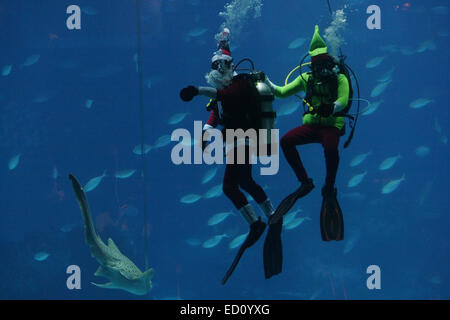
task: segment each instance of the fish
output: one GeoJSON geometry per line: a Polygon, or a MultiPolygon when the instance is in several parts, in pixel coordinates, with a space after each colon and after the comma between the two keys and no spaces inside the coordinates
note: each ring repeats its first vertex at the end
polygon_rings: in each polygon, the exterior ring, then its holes
{"type": "MultiPolygon", "coordinates": [[[[142,153],[142,151],[141,144],[137,145],[133,148],[133,153],[138,154],[136,155],[141,155],[142,153]]],[[[143,146],[143,150],[144,154],[148,153],[152,148],[152,146],[145,144],[143,146]]]]}
{"type": "Polygon", "coordinates": [[[85,107],[89,109],[91,108],[94,101],[91,99],[87,99],[85,103],[85,107]]]}
{"type": "Polygon", "coordinates": [[[371,153],[371,151],[369,151],[369,152],[361,154],[358,155],[354,157],[350,163],[350,166],[353,167],[354,167],[362,163],[371,153]]]}
{"type": "Polygon", "coordinates": [[[449,8],[446,6],[436,6],[431,9],[432,13],[436,14],[437,15],[447,15],[449,12],[449,8]]]}
{"type": "Polygon", "coordinates": [[[40,55],[38,54],[34,54],[30,56],[25,60],[25,61],[22,66],[24,66],[28,67],[32,65],[33,65],[39,61],[40,57],[40,55]]]}
{"type": "Polygon", "coordinates": [[[183,120],[189,113],[187,112],[185,113],[177,113],[170,117],[168,121],[168,124],[175,125],[173,124],[177,124],[183,120]]]}
{"type": "Polygon", "coordinates": [[[300,37],[299,37],[290,42],[289,46],[288,44],[288,49],[296,49],[303,45],[307,40],[306,38],[300,37]]]}
{"type": "Polygon", "coordinates": [[[434,118],[433,128],[437,133],[441,133],[442,131],[441,125],[439,123],[437,118],[434,118]]]}
{"type": "Polygon", "coordinates": [[[400,178],[395,180],[392,180],[385,184],[382,188],[381,193],[384,194],[388,194],[392,192],[397,189],[401,182],[405,180],[405,174],[402,174],[404,175],[400,178]]]}
{"type": "Polygon", "coordinates": [[[83,188],[85,192],[88,192],[94,190],[100,184],[102,180],[106,175],[106,169],[102,175],[90,179],[83,188]]]}
{"type": "Polygon", "coordinates": [[[231,249],[233,249],[242,245],[246,239],[248,233],[248,232],[235,237],[231,242],[230,240],[229,247],[231,249]]]}
{"type": "Polygon", "coordinates": [[[222,184],[217,184],[219,185],[214,186],[207,191],[203,196],[204,198],[208,199],[221,196],[223,191],[222,190],[222,184]]]}
{"type": "Polygon", "coordinates": [[[190,194],[183,196],[180,200],[181,203],[190,204],[194,203],[201,199],[202,197],[201,195],[197,194],[190,194]]]}
{"type": "Polygon", "coordinates": [[[41,262],[46,260],[49,256],[50,254],[46,252],[42,251],[41,252],[37,252],[34,256],[34,260],[41,262]]]}
{"type": "Polygon", "coordinates": [[[58,177],[58,169],[55,167],[53,167],[52,173],[52,177],[55,181],[58,177]]]}
{"type": "Polygon", "coordinates": [[[218,245],[224,237],[228,237],[228,235],[226,234],[222,234],[220,235],[216,235],[209,239],[204,242],[203,241],[202,247],[205,248],[212,248],[218,245]]]}
{"type": "Polygon", "coordinates": [[[157,84],[161,82],[162,78],[163,77],[157,76],[152,76],[146,80],[145,83],[146,87],[150,89],[156,85],[157,84]]]}
{"type": "Polygon", "coordinates": [[[135,172],[137,170],[133,169],[128,169],[124,170],[118,171],[115,173],[115,177],[118,178],[123,179],[131,177],[135,172]]]}
{"type": "Polygon", "coordinates": [[[71,223],[73,224],[66,224],[60,227],[59,230],[64,233],[67,233],[73,230],[73,228],[78,224],[71,223]]]}
{"type": "Polygon", "coordinates": [[[442,284],[442,280],[440,276],[433,276],[430,280],[431,283],[434,284],[438,285],[442,284]]]}
{"type": "Polygon", "coordinates": [[[383,82],[379,84],[371,91],[371,95],[369,95],[373,98],[378,96],[382,93],[384,92],[387,87],[392,81],[393,80],[388,80],[390,81],[383,82]]]}
{"type": "Polygon", "coordinates": [[[286,214],[287,215],[283,216],[283,226],[287,225],[288,224],[296,217],[297,213],[301,212],[302,210],[303,209],[298,209],[296,210],[295,210],[286,214]]]}
{"type": "Polygon", "coordinates": [[[410,107],[414,109],[418,109],[423,107],[435,101],[431,99],[421,98],[420,98],[413,101],[409,104],[410,107]]]}
{"type": "Polygon", "coordinates": [[[349,181],[347,185],[349,187],[354,187],[360,184],[364,178],[367,173],[367,171],[363,171],[365,172],[356,175],[352,177],[349,181]]]}
{"type": "Polygon", "coordinates": [[[2,76],[7,76],[11,73],[12,67],[12,65],[5,65],[2,69],[2,76]]]}
{"type": "Polygon", "coordinates": [[[198,37],[204,34],[208,31],[208,28],[197,27],[190,30],[187,35],[189,37],[198,37]]]}
{"type": "Polygon", "coordinates": [[[383,104],[384,100],[380,100],[375,102],[369,104],[369,105],[361,114],[365,116],[369,115],[375,112],[381,104],[382,102],[383,104]]]}
{"type": "Polygon", "coordinates": [[[198,141],[191,137],[188,138],[184,137],[183,138],[181,142],[180,141],[181,145],[189,147],[193,146],[198,144],[198,141]]]}
{"type": "Polygon", "coordinates": [[[401,156],[399,153],[398,155],[386,158],[384,161],[383,160],[379,166],[379,170],[387,170],[391,168],[397,161],[397,160],[401,158],[401,156]]]}
{"type": "Polygon", "coordinates": [[[403,48],[399,51],[404,55],[409,56],[414,54],[415,52],[412,48],[408,47],[404,47],[406,48],[403,48]]]}
{"type": "Polygon", "coordinates": [[[286,230],[290,230],[295,228],[299,226],[301,224],[306,220],[312,220],[308,217],[299,217],[294,219],[284,226],[284,227],[286,230]]]}
{"type": "Polygon", "coordinates": [[[434,41],[432,40],[428,40],[419,44],[418,48],[416,50],[417,53],[421,53],[426,51],[428,50],[432,51],[436,50],[436,45],[434,41]]]}
{"type": "Polygon", "coordinates": [[[419,205],[423,205],[425,201],[428,197],[431,191],[433,185],[433,181],[428,181],[421,189],[420,194],[418,200],[419,205]]]}
{"type": "Polygon", "coordinates": [[[47,94],[42,94],[38,96],[34,99],[33,100],[34,103],[42,103],[47,102],[50,98],[51,96],[47,94]]]}
{"type": "Polygon", "coordinates": [[[362,201],[366,199],[366,196],[363,194],[359,192],[352,192],[348,193],[344,193],[342,194],[342,198],[346,198],[351,200],[352,201],[362,201]]]}
{"type": "Polygon", "coordinates": [[[346,254],[352,250],[359,239],[360,237],[360,233],[359,231],[350,235],[349,239],[345,242],[344,248],[343,250],[343,254],[346,254]]]}
{"type": "Polygon", "coordinates": [[[8,164],[8,169],[10,170],[14,170],[18,165],[20,161],[21,154],[17,154],[10,158],[10,160],[8,164]]]}
{"type": "Polygon", "coordinates": [[[122,253],[112,239],[108,238],[106,245],[97,233],[95,229],[89,205],[86,194],[77,179],[71,174],[68,176],[72,183],[73,190],[80,208],[84,224],[85,240],[90,249],[92,257],[96,259],[100,266],[94,274],[96,276],[101,276],[106,278],[110,281],[104,284],[91,283],[97,287],[109,289],[120,289],[136,295],[146,295],[152,288],[152,279],[154,275],[154,268],[147,269],[143,272],[126,256],[122,253]]]}
{"type": "Polygon", "coordinates": [[[156,140],[154,145],[153,148],[160,148],[168,145],[171,141],[171,135],[163,135],[156,140]]]}
{"type": "Polygon", "coordinates": [[[442,143],[447,144],[448,143],[448,139],[446,135],[442,135],[440,140],[441,140],[442,143]]]}
{"type": "Polygon", "coordinates": [[[208,225],[211,226],[216,225],[220,223],[226,219],[229,216],[233,214],[235,214],[231,211],[227,211],[229,212],[224,212],[218,213],[212,216],[208,221],[208,225]]]}
{"type": "Polygon", "coordinates": [[[186,243],[191,246],[198,246],[202,244],[202,243],[199,239],[191,238],[184,241],[186,242],[186,243]]]}
{"type": "Polygon", "coordinates": [[[415,153],[416,155],[420,157],[424,157],[430,154],[430,148],[426,146],[420,146],[416,148],[415,153]]]}
{"type": "Polygon", "coordinates": [[[400,49],[398,45],[394,44],[388,44],[390,45],[385,45],[380,47],[381,50],[386,52],[393,53],[398,52],[400,49]]]}
{"type": "Polygon", "coordinates": [[[212,180],[215,176],[218,170],[218,167],[216,167],[208,170],[202,178],[201,183],[201,184],[205,184],[212,180]]]}
{"type": "Polygon", "coordinates": [[[385,56],[379,56],[381,57],[376,57],[372,59],[366,63],[366,68],[373,68],[377,66],[382,63],[385,58],[385,56]]]}
{"type": "Polygon", "coordinates": [[[289,115],[293,113],[299,108],[300,104],[298,101],[294,100],[290,101],[281,105],[281,106],[277,108],[277,117],[289,115]]]}
{"type": "Polygon", "coordinates": [[[395,67],[392,67],[389,71],[384,74],[378,79],[376,80],[379,82],[386,82],[391,80],[392,79],[392,75],[395,69],[395,67]]]}

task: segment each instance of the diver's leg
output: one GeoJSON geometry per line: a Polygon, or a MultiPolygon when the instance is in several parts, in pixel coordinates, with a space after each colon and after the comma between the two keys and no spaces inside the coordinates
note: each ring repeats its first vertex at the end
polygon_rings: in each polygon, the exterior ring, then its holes
{"type": "Polygon", "coordinates": [[[303,125],[293,129],[283,136],[280,143],[286,158],[289,164],[294,171],[298,179],[301,183],[301,186],[282,200],[273,216],[269,222],[269,224],[277,223],[281,217],[285,215],[294,205],[298,199],[307,195],[313,190],[314,186],[312,179],[308,178],[306,171],[303,165],[298,152],[295,146],[316,142],[320,142],[319,126],[303,125]]]}
{"type": "Polygon", "coordinates": [[[339,156],[338,147],[340,136],[340,131],[335,127],[326,127],[321,129],[322,143],[324,149],[327,173],[325,185],[322,190],[322,194],[323,198],[320,217],[320,222],[322,238],[325,241],[335,240],[338,241],[344,239],[344,224],[342,211],[337,200],[337,190],[334,186],[339,162],[339,156]]]}
{"type": "Polygon", "coordinates": [[[245,196],[239,189],[239,173],[240,169],[238,164],[227,164],[226,167],[225,172],[222,189],[224,193],[233,203],[238,210],[248,204],[248,202],[245,196]]]}
{"type": "Polygon", "coordinates": [[[338,128],[334,127],[323,127],[321,130],[321,135],[322,145],[324,149],[325,158],[326,162],[326,178],[325,185],[329,188],[333,188],[335,183],[339,162],[339,155],[338,146],[340,138],[340,132],[338,128]]]}
{"type": "Polygon", "coordinates": [[[252,176],[252,164],[241,164],[239,170],[240,168],[239,181],[239,186],[245,191],[250,194],[257,203],[262,203],[267,199],[267,195],[263,189],[260,185],[256,183],[252,176]]]}
{"type": "Polygon", "coordinates": [[[280,141],[280,144],[286,159],[289,164],[293,170],[299,181],[303,183],[308,180],[308,176],[300,157],[298,152],[295,146],[316,142],[320,142],[320,137],[315,126],[306,125],[302,125],[291,130],[282,137],[280,141]]]}
{"type": "Polygon", "coordinates": [[[242,165],[236,164],[227,164],[225,174],[223,185],[223,191],[233,202],[242,215],[249,224],[250,229],[245,241],[241,246],[236,256],[221,283],[225,284],[235,269],[246,249],[253,245],[261,236],[265,230],[266,224],[261,221],[261,217],[258,217],[251,204],[249,204],[244,194],[240,191],[238,187],[240,170],[242,165]]]}

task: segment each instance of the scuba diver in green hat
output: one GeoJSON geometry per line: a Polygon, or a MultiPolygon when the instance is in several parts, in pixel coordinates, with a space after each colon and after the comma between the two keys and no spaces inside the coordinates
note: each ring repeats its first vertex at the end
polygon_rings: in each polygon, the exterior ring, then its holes
{"type": "Polygon", "coordinates": [[[320,220],[322,239],[326,241],[333,240],[343,240],[344,234],[344,228],[342,212],[337,199],[337,191],[335,183],[339,160],[338,146],[340,138],[345,132],[345,119],[350,105],[349,103],[352,93],[350,76],[342,59],[340,61],[328,54],[326,45],[319,33],[319,28],[316,24],[314,34],[308,51],[311,58],[310,72],[301,73],[295,80],[284,86],[274,85],[266,76],[265,81],[276,97],[283,98],[293,95],[301,91],[307,93],[304,102],[308,109],[303,116],[303,124],[291,130],[281,138],[280,144],[287,161],[293,170],[301,186],[282,201],[276,211],[270,223],[274,223],[289,211],[298,199],[307,195],[313,190],[314,186],[312,179],[308,177],[298,152],[295,146],[313,143],[321,143],[324,149],[326,164],[326,180],[322,192],[323,199],[320,220]]]}

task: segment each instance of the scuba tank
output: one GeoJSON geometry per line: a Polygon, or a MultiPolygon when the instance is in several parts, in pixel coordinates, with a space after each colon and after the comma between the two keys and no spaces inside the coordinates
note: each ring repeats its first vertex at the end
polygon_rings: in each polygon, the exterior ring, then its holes
{"type": "Polygon", "coordinates": [[[270,148],[271,142],[271,137],[272,129],[274,129],[274,123],[276,116],[276,112],[274,112],[272,104],[275,98],[269,86],[264,82],[265,78],[264,72],[260,71],[255,71],[253,61],[248,58],[244,58],[236,64],[236,65],[232,71],[236,71],[238,66],[244,61],[248,61],[251,65],[251,69],[239,69],[242,70],[250,71],[250,80],[253,84],[255,88],[255,93],[259,102],[259,110],[256,110],[252,116],[256,118],[255,125],[255,129],[265,129],[267,134],[266,135],[267,137],[265,142],[270,148]]]}
{"type": "MultiPolygon", "coordinates": [[[[252,67],[251,69],[240,69],[237,71],[248,71],[250,72],[237,75],[236,77],[245,77],[251,84],[254,89],[253,94],[258,102],[256,107],[248,109],[244,117],[248,118],[248,122],[252,124],[251,127],[256,130],[261,129],[267,129],[267,136],[265,144],[270,145],[272,143],[271,138],[271,130],[274,129],[274,123],[276,116],[276,112],[273,111],[272,103],[274,100],[274,96],[268,85],[264,82],[265,78],[265,74],[261,71],[255,71],[253,62],[249,58],[244,58],[236,64],[233,69],[234,73],[241,62],[248,61],[252,67]]],[[[207,105],[206,110],[210,111],[214,109],[219,113],[218,101],[211,99],[207,105]]],[[[227,112],[224,110],[222,114],[221,124],[227,127],[227,112]]]]}
{"type": "Polygon", "coordinates": [[[267,139],[266,144],[269,145],[271,144],[271,130],[274,129],[274,121],[276,117],[276,113],[273,110],[272,103],[274,99],[274,96],[271,90],[267,84],[260,80],[258,80],[255,85],[256,89],[258,92],[260,103],[260,124],[258,129],[267,129],[267,139]]]}

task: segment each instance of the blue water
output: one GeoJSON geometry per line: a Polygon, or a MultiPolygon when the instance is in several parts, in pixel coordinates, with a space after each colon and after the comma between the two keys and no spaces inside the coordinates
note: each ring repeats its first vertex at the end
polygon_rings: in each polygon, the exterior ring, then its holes
{"type": "MultiPolygon", "coordinates": [[[[344,150],[342,138],[337,187],[345,222],[345,241],[326,243],[321,240],[319,226],[320,190],[326,174],[322,148],[319,144],[298,147],[308,173],[315,181],[316,189],[296,205],[300,216],[309,217],[299,227],[283,232],[284,260],[283,273],[265,281],[262,260],[262,240],[249,250],[226,285],[219,284],[237,249],[228,249],[228,243],[236,236],[248,231],[247,223],[237,214],[214,226],[208,226],[207,221],[213,214],[236,209],[224,195],[187,204],[179,202],[188,193],[204,194],[208,189],[222,182],[224,166],[220,166],[215,177],[206,184],[200,184],[208,165],[173,165],[170,155],[174,143],[150,151],[145,157],[147,190],[142,190],[142,159],[131,151],[141,142],[138,79],[134,57],[137,51],[135,1],[104,0],[98,1],[1,1],[0,6],[0,69],[12,64],[10,73],[0,76],[0,185],[1,203],[0,226],[0,299],[419,299],[450,299],[449,200],[449,143],[448,80],[449,24],[448,1],[378,1],[382,16],[381,30],[366,29],[366,7],[374,3],[367,1],[330,1],[334,9],[341,9],[346,3],[347,27],[342,35],[346,42],[342,49],[360,82],[361,98],[383,102],[373,114],[360,116],[355,136],[349,148],[344,150]],[[89,282],[103,283],[104,279],[93,276],[98,264],[91,256],[85,241],[81,215],[67,175],[72,172],[83,184],[106,170],[107,175],[98,187],[87,193],[97,231],[104,241],[110,236],[123,252],[143,271],[146,256],[155,273],[152,292],[147,296],[136,296],[124,291],[97,288],[89,282]],[[66,267],[77,264],[82,269],[81,290],[67,290],[66,267]],[[66,9],[71,3],[82,7],[81,30],[68,30],[66,9]],[[381,290],[369,290],[366,285],[369,265],[378,265],[381,270],[381,290]],[[394,67],[392,81],[380,96],[371,99],[370,94],[380,77],[394,67]],[[207,249],[186,240],[195,238],[199,243],[224,232],[227,236],[214,248],[207,249]],[[405,179],[393,193],[381,194],[383,185],[404,175],[405,179]],[[381,172],[377,167],[384,159],[398,154],[402,156],[392,168],[381,172]],[[114,179],[114,171],[136,168],[136,173],[127,179],[114,179]],[[352,176],[365,171],[366,175],[358,186],[350,188],[346,185],[352,176]],[[411,108],[409,104],[420,97],[434,101],[420,109],[411,108]],[[355,167],[348,165],[356,155],[371,152],[364,162],[355,167]],[[374,68],[366,68],[366,63],[376,56],[385,56],[383,62],[374,68]],[[21,154],[18,165],[10,171],[7,163],[16,154],[21,154]],[[148,202],[147,222],[143,211],[144,191],[148,202]],[[147,253],[143,231],[146,223],[149,231],[147,253]],[[429,147],[429,152],[415,154],[419,146],[429,147]],[[37,252],[48,253],[47,259],[35,259],[37,252]],[[86,100],[93,100],[91,108],[86,107],[86,100]],[[430,44],[418,50],[425,40],[430,44]]],[[[145,118],[145,142],[151,146],[157,138],[183,127],[193,132],[193,120],[207,120],[206,98],[198,97],[190,104],[179,100],[179,90],[188,84],[205,85],[204,75],[209,71],[211,54],[216,50],[215,36],[224,20],[219,15],[227,1],[176,1],[142,0],[142,52],[145,118]],[[168,124],[168,118],[179,112],[190,112],[183,121],[175,125],[168,124]],[[186,34],[194,28],[206,28],[203,34],[193,37],[186,34]]],[[[324,30],[331,23],[326,1],[290,1],[264,1],[260,17],[250,16],[243,22],[243,31],[232,40],[234,61],[248,57],[276,83],[282,85],[287,74],[306,53],[316,23],[324,30]],[[307,39],[298,49],[288,49],[289,43],[299,37],[307,39]]],[[[256,181],[263,185],[275,205],[298,186],[294,174],[282,155],[278,175],[259,176],[258,165],[253,170],[256,181]]],[[[281,135],[301,124],[301,106],[295,113],[278,118],[277,125],[281,135]]],[[[275,108],[297,97],[274,101],[275,108]]]]}

